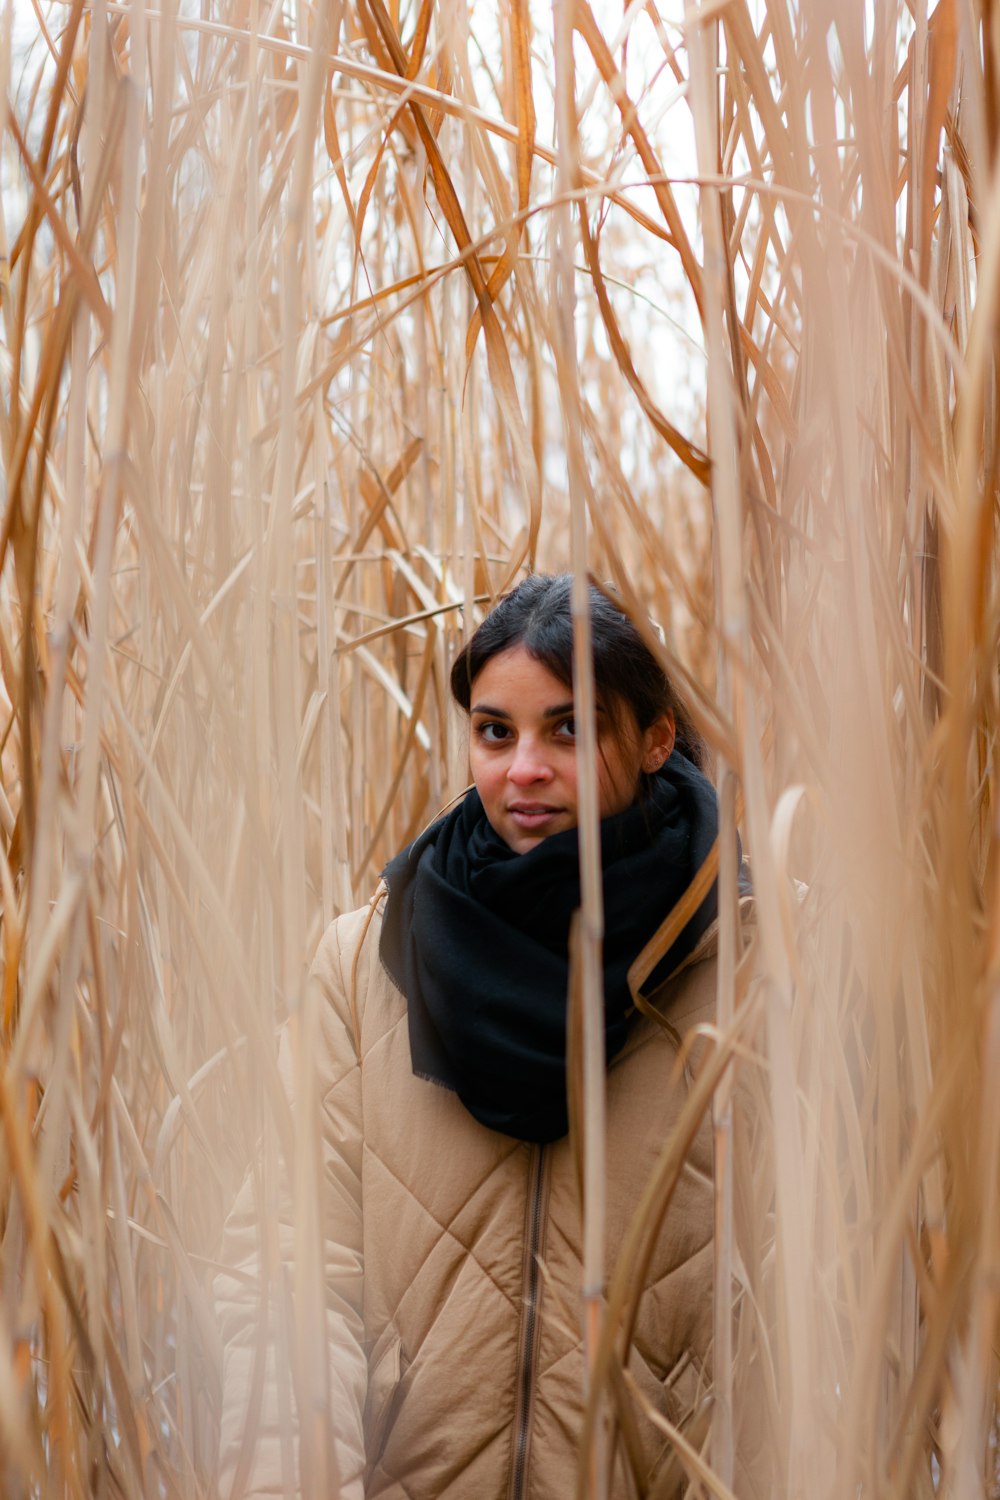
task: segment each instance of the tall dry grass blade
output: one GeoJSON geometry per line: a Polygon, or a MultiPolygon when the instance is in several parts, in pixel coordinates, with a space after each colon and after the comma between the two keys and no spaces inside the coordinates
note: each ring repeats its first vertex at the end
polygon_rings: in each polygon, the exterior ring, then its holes
{"type": "MultiPolygon", "coordinates": [[[[738,724],[743,717],[749,672],[746,651],[748,627],[743,589],[743,508],[738,470],[739,438],[733,377],[729,371],[721,313],[728,282],[720,196],[710,188],[704,188],[700,202],[704,257],[702,270],[706,339],[709,359],[708,412],[712,460],[711,476],[716,554],[716,589],[720,646],[717,689],[721,710],[738,724]]],[[[732,1486],[734,1466],[732,1341],[733,1219],[731,1074],[726,1074],[713,1101],[715,1140],[715,1293],[713,1332],[717,1409],[712,1431],[712,1462],[722,1486],[732,1486]]],[[[718,780],[720,820],[717,845],[719,933],[717,1018],[723,1032],[733,1025],[735,973],[740,939],[736,860],[735,779],[740,764],[729,756],[721,762],[718,780]]],[[[716,171],[720,149],[715,81],[718,67],[717,29],[685,7],[686,38],[694,100],[696,149],[701,172],[716,171]]]]}
{"type": "MultiPolygon", "coordinates": [[[[574,54],[574,0],[561,0],[554,10],[555,99],[558,160],[556,185],[562,200],[553,213],[552,302],[555,310],[554,353],[564,420],[564,441],[568,462],[572,568],[573,676],[579,786],[578,809],[581,902],[577,931],[576,980],[580,988],[581,1057],[580,1136],[582,1143],[583,1191],[582,1312],[586,1398],[594,1374],[602,1329],[605,1276],[606,1199],[605,1039],[602,955],[604,926],[598,787],[597,705],[593,672],[587,526],[589,479],[576,413],[579,404],[575,325],[574,264],[575,239],[568,196],[577,186],[578,126],[574,54]]],[[[603,1423],[599,1418],[580,1457],[588,1496],[600,1500],[608,1493],[603,1423]]]]}

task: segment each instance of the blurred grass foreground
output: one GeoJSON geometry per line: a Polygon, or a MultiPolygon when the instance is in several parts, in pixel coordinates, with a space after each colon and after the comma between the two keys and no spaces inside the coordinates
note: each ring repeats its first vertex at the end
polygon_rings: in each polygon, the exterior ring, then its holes
{"type": "Polygon", "coordinates": [[[4,4],[0,24],[0,835],[0,1492],[4,1497],[213,1495],[219,1356],[209,1294],[222,1219],[257,1141],[276,1163],[290,1138],[274,1053],[324,923],[367,899],[383,862],[465,785],[464,743],[445,691],[456,642],[525,567],[588,565],[663,626],[666,654],[714,755],[725,823],[740,822],[758,893],[756,942],[720,1005],[718,1042],[733,1060],[716,1097],[716,1323],[733,1345],[717,1366],[713,1447],[686,1459],[693,1495],[727,1495],[726,1415],[746,1401],[749,1365],[784,1496],[829,1500],[1000,1495],[1000,883],[998,879],[998,294],[1000,290],[1000,7],[991,0],[726,0],[716,3],[486,0],[181,0],[4,4]],[[752,1137],[728,1152],[733,1078],[754,1101],[752,1137]]]}

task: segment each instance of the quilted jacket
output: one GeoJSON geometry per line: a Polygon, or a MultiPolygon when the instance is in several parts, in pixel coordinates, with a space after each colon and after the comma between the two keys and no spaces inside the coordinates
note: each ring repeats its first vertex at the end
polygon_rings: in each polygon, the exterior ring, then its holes
{"type": "MultiPolygon", "coordinates": [[[[325,933],[311,972],[311,997],[319,1012],[316,1063],[325,1186],[321,1230],[334,1450],[343,1500],[559,1500],[574,1493],[582,1382],[580,1311],[582,1223],[575,1168],[567,1139],[541,1148],[491,1131],[474,1120],[452,1092],[412,1074],[405,1004],[377,957],[380,911],[368,908],[337,919],[325,933]]],[[[703,1446],[708,1424],[707,1373],[712,1324],[712,1139],[707,1118],[697,1134],[660,1234],[639,1304],[631,1368],[636,1419],[633,1444],[658,1500],[683,1495],[687,1483],[673,1449],[642,1408],[647,1403],[703,1446]]],[[[688,966],[654,997],[671,1030],[636,1015],[628,1042],[607,1073],[607,1266],[613,1266],[631,1216],[691,1081],[675,1071],[676,1036],[712,1016],[715,996],[714,938],[708,933],[688,966]]],[[[236,1273],[217,1278],[216,1297],[225,1349],[219,1494],[229,1496],[249,1410],[257,1439],[244,1490],[249,1495],[298,1494],[296,1478],[282,1482],[283,1464],[296,1463],[294,1434],[301,1430],[292,1383],[270,1347],[262,1390],[250,1396],[261,1303],[255,1282],[259,1241],[249,1179],[228,1221],[222,1259],[236,1273]]],[[[290,1222],[279,1225],[280,1257],[294,1268],[294,1244],[290,1222]]],[[[611,1489],[614,1500],[635,1493],[621,1460],[611,1489]]],[[[736,1494],[758,1494],[738,1452],[736,1494]]],[[[297,1284],[293,1268],[284,1277],[290,1298],[297,1284]]]]}

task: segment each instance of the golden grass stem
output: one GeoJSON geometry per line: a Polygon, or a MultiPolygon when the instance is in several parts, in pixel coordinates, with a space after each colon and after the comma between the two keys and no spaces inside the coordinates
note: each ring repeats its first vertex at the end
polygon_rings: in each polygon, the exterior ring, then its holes
{"type": "MultiPolygon", "coordinates": [[[[583,1183],[582,1315],[584,1340],[585,1396],[593,1376],[603,1317],[606,1166],[604,1006],[602,955],[604,917],[601,872],[596,703],[592,659],[587,521],[589,482],[579,423],[575,312],[575,246],[569,202],[565,195],[577,186],[578,127],[574,57],[574,7],[570,0],[559,0],[554,9],[555,102],[558,157],[557,185],[564,194],[563,204],[553,215],[552,300],[555,311],[554,348],[564,422],[564,440],[567,455],[571,534],[574,703],[577,728],[578,810],[581,878],[579,946],[582,1029],[582,1121],[576,1122],[583,1141],[583,1183]]],[[[581,1455],[588,1497],[599,1500],[608,1492],[602,1422],[594,1424],[592,1444],[581,1455]]]]}
{"type": "MultiPolygon", "coordinates": [[[[719,194],[704,186],[699,197],[704,257],[701,277],[704,294],[702,306],[709,363],[708,409],[720,651],[717,672],[717,695],[722,712],[738,723],[747,671],[744,653],[747,625],[743,594],[742,507],[737,462],[739,440],[721,314],[728,279],[719,194]]],[[[713,1347],[717,1404],[712,1430],[712,1463],[721,1485],[732,1487],[734,1468],[732,1337],[733,1218],[731,1073],[726,1073],[713,1101],[715,1144],[715,1217],[713,1347]]],[[[736,883],[735,768],[721,759],[718,780],[720,799],[718,888],[719,938],[717,1017],[720,1030],[727,1034],[733,1022],[739,918],[736,883]]],[[[715,171],[718,162],[717,25],[686,4],[685,29],[690,66],[689,98],[694,116],[699,171],[715,171]]]]}

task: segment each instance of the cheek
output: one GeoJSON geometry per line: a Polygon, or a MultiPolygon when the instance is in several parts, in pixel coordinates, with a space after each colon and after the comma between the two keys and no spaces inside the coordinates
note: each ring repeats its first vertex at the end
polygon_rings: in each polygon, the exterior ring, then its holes
{"type": "Polygon", "coordinates": [[[624,810],[635,798],[638,787],[641,761],[638,753],[624,753],[617,747],[607,747],[599,760],[599,771],[598,782],[600,815],[605,817],[624,810]]]}
{"type": "Polygon", "coordinates": [[[485,804],[494,796],[503,779],[503,773],[496,758],[477,752],[474,748],[470,748],[469,761],[471,775],[476,788],[485,804]]]}

